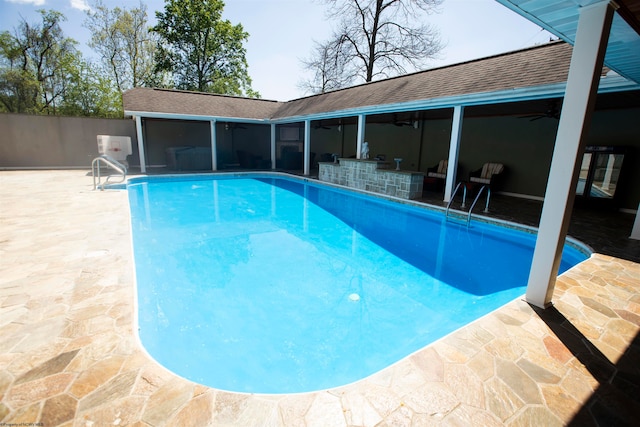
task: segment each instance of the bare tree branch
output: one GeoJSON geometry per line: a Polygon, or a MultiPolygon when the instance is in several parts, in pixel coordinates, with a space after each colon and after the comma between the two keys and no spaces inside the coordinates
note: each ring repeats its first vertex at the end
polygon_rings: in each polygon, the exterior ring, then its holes
{"type": "Polygon", "coordinates": [[[409,70],[418,70],[425,66],[426,62],[437,55],[444,46],[437,30],[426,24],[415,24],[424,22],[427,15],[438,12],[438,7],[444,0],[320,0],[329,7],[326,13],[327,17],[337,21],[336,28],[328,41],[318,44],[310,58],[301,62],[304,68],[314,72],[313,81],[304,82],[299,86],[314,91],[326,91],[328,87],[326,77],[332,75],[331,81],[340,84],[339,88],[359,81],[368,82],[376,79],[405,73],[409,70]]]}

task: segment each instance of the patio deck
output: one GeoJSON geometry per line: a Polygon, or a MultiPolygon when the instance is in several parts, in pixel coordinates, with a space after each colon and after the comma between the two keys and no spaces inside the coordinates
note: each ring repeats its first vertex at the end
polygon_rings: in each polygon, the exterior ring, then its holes
{"type": "MultiPolygon", "coordinates": [[[[630,232],[624,219],[590,224],[587,219],[575,221],[569,233],[601,234],[586,244],[603,251],[562,275],[557,282],[553,308],[541,312],[518,299],[376,374],[351,385],[319,392],[290,395],[253,395],[224,392],[193,383],[168,372],[147,356],[134,336],[134,284],[127,195],[122,191],[93,191],[91,178],[82,170],[69,171],[2,171],[0,180],[0,423],[43,423],[44,427],[123,425],[148,426],[388,426],[433,425],[487,426],[634,425],[640,417],[640,274],[637,242],[623,241],[599,227],[615,225],[619,235],[630,232]],[[630,253],[635,262],[610,255],[615,251],[630,253]]],[[[510,209],[496,197],[492,203],[494,214],[514,215],[517,209],[510,209]]],[[[521,221],[535,220],[536,213],[517,200],[521,221]]]]}

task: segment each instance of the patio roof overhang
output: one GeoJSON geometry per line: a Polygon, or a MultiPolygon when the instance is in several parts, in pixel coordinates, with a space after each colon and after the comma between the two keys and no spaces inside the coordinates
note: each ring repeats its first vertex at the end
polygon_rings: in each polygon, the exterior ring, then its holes
{"type": "MultiPolygon", "coordinates": [[[[429,98],[412,101],[388,104],[372,105],[355,108],[330,111],[305,115],[301,115],[269,120],[270,123],[281,124],[297,122],[308,120],[322,120],[367,115],[408,112],[420,110],[429,110],[451,108],[461,105],[466,107],[516,102],[541,100],[563,96],[566,88],[566,82],[562,83],[530,87],[521,87],[489,92],[480,92],[436,98],[429,98]]],[[[598,94],[640,89],[638,84],[615,74],[601,77],[598,94]]]]}
{"type": "MultiPolygon", "coordinates": [[[[619,74],[640,84],[640,0],[616,0],[610,2],[616,9],[611,28],[604,61],[607,66],[619,74]]],[[[593,4],[602,3],[602,0],[496,0],[496,1],[565,41],[573,45],[575,44],[580,10],[593,4]]]]}
{"type": "MultiPolygon", "coordinates": [[[[231,122],[250,124],[288,124],[300,122],[307,120],[318,120],[337,119],[362,115],[370,115],[453,108],[458,105],[471,106],[486,105],[525,101],[532,101],[551,98],[562,97],[566,88],[566,82],[554,84],[530,87],[521,87],[489,92],[480,92],[436,98],[429,98],[412,101],[386,104],[362,106],[356,108],[340,109],[323,112],[276,118],[265,117],[264,119],[244,118],[215,115],[203,115],[145,111],[125,110],[124,115],[130,117],[140,116],[144,118],[200,121],[231,122]]],[[[640,89],[638,84],[623,77],[609,74],[601,78],[598,90],[600,94],[607,93],[640,89]]]]}
{"type": "Polygon", "coordinates": [[[270,123],[268,118],[262,119],[242,118],[225,116],[205,115],[189,114],[173,113],[155,112],[144,111],[124,110],[124,117],[134,117],[138,116],[143,118],[158,119],[180,120],[189,121],[209,121],[229,123],[256,124],[268,124],[270,123]]]}

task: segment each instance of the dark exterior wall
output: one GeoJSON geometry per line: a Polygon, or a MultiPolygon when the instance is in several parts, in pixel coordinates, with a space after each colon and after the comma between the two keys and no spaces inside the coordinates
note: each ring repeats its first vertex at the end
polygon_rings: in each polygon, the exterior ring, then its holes
{"type": "Polygon", "coordinates": [[[624,110],[610,110],[596,111],[594,115],[587,139],[587,145],[594,145],[623,147],[627,150],[622,168],[618,190],[621,196],[620,203],[621,208],[637,209],[640,201],[640,157],[640,108],[624,110]]]}
{"type": "Polygon", "coordinates": [[[211,147],[211,134],[209,121],[195,121],[152,119],[143,119],[143,132],[145,155],[147,166],[151,167],[164,166],[167,164],[167,148],[172,147],[188,146],[199,147],[211,147]]]}
{"type": "Polygon", "coordinates": [[[380,155],[384,155],[389,167],[395,169],[396,165],[393,159],[402,157],[401,170],[418,170],[418,163],[420,156],[420,137],[421,133],[420,128],[416,129],[411,126],[396,126],[392,124],[371,124],[366,126],[365,135],[365,141],[369,143],[370,158],[380,155]]]}
{"type": "MultiPolygon", "coordinates": [[[[498,191],[540,198],[544,197],[559,120],[548,118],[533,120],[506,115],[490,117],[464,117],[457,175],[455,182],[468,179],[470,172],[480,168],[487,162],[503,163],[507,168],[498,191]]],[[[365,139],[369,144],[371,157],[384,153],[391,167],[395,167],[394,156],[403,158],[401,169],[423,171],[437,164],[440,160],[448,158],[452,119],[421,120],[418,130],[408,126],[398,127],[391,124],[366,124],[365,139]]],[[[640,144],[640,109],[601,110],[594,113],[585,145],[623,146],[627,150],[618,188],[620,208],[637,209],[640,198],[640,144]]],[[[338,152],[344,137],[344,158],[355,154],[357,126],[346,125],[341,133],[333,129],[312,131],[311,147],[316,153],[338,152]]]]}
{"type": "MultiPolygon", "coordinates": [[[[502,162],[507,167],[500,191],[538,197],[544,197],[556,136],[558,120],[548,118],[532,121],[524,118],[506,117],[465,118],[463,122],[457,181],[467,179],[470,171],[480,168],[486,162],[502,162]]],[[[619,185],[619,207],[629,209],[637,209],[640,198],[640,188],[637,184],[640,180],[640,109],[595,111],[586,140],[586,145],[621,146],[627,149],[619,185]]]]}
{"type": "MultiPolygon", "coordinates": [[[[181,147],[185,146],[211,148],[211,126],[210,121],[188,121],[184,120],[144,119],[143,122],[145,147],[147,156],[147,165],[151,167],[167,166],[167,149],[171,147],[181,147]]],[[[270,159],[270,125],[263,125],[226,123],[216,122],[216,139],[218,169],[224,169],[228,165],[238,163],[237,151],[242,150],[266,160],[270,159]]]]}
{"type": "Polygon", "coordinates": [[[544,195],[558,122],[554,119],[543,119],[532,121],[524,118],[510,117],[492,117],[488,118],[466,118],[463,122],[457,180],[468,180],[469,173],[482,167],[485,162],[504,163],[506,169],[499,190],[507,192],[539,197],[544,195]]]}
{"type": "Polygon", "coordinates": [[[420,127],[421,131],[422,147],[419,171],[426,172],[428,168],[432,167],[438,164],[440,160],[448,159],[449,155],[449,148],[451,133],[452,119],[439,119],[437,120],[426,120],[421,122],[420,127]]]}
{"type": "Polygon", "coordinates": [[[340,131],[337,126],[329,126],[329,129],[317,128],[319,129],[311,129],[311,152],[315,153],[314,160],[312,167],[316,167],[319,161],[333,161],[331,154],[337,154],[342,157],[342,145],[346,130],[346,125],[343,125],[340,131]]]}
{"type": "Polygon", "coordinates": [[[129,164],[138,164],[137,143],[135,124],[134,120],[29,115],[17,114],[0,114],[0,168],[90,168],[92,160],[98,156],[97,135],[108,135],[131,136],[133,155],[128,158],[129,164]]]}
{"type": "Polygon", "coordinates": [[[330,129],[311,129],[311,152],[316,153],[314,164],[321,158],[323,154],[337,154],[341,157],[349,158],[356,156],[357,140],[357,124],[343,124],[339,132],[337,126],[331,126],[330,129]]]}
{"type": "Polygon", "coordinates": [[[225,163],[234,163],[239,162],[238,155],[239,150],[245,151],[251,155],[266,160],[270,160],[271,154],[271,136],[270,125],[261,125],[243,124],[232,126],[228,129],[222,124],[217,129],[217,142],[224,140],[229,142],[224,146],[218,145],[218,162],[221,167],[225,163]]]}

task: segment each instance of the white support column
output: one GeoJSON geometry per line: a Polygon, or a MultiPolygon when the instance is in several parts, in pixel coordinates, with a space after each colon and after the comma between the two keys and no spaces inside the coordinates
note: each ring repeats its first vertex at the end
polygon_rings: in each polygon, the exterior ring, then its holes
{"type": "Polygon", "coordinates": [[[602,189],[605,190],[609,190],[610,188],[611,180],[615,162],[615,155],[613,154],[609,154],[608,157],[607,167],[606,167],[602,185],[602,189]]]}
{"type": "Polygon", "coordinates": [[[217,139],[216,124],[216,120],[210,120],[211,146],[212,169],[212,171],[217,171],[217,139]]]}
{"type": "Polygon", "coordinates": [[[450,143],[448,162],[448,166],[446,178],[444,198],[444,202],[448,203],[451,199],[454,188],[459,154],[459,150],[461,138],[464,106],[459,105],[454,107],[450,143]]]}
{"type": "Polygon", "coordinates": [[[140,116],[135,116],[136,129],[139,155],[141,173],[146,173],[146,163],[144,146],[143,133],[141,118],[140,116]]]}
{"type": "Polygon", "coordinates": [[[271,169],[274,170],[276,169],[276,124],[272,123],[270,126],[270,139],[271,165],[271,169]]]}
{"type": "Polygon", "coordinates": [[[640,240],[640,205],[639,203],[638,208],[634,222],[634,223],[630,237],[632,239],[640,240]]]}
{"type": "Polygon", "coordinates": [[[580,15],[576,37],[571,61],[564,100],[558,128],[534,254],[526,294],[526,301],[543,309],[550,306],[575,197],[575,191],[584,144],[594,107],[603,60],[614,10],[608,0],[582,8],[580,15]]]}
{"type": "Polygon", "coordinates": [[[362,143],[363,145],[365,134],[365,128],[366,120],[365,115],[360,114],[358,116],[357,131],[357,135],[356,158],[361,160],[362,143]]]}
{"type": "Polygon", "coordinates": [[[304,169],[303,173],[305,176],[310,174],[310,129],[311,129],[310,125],[310,121],[308,118],[304,123],[304,158],[303,156],[304,162],[304,169]]]}

